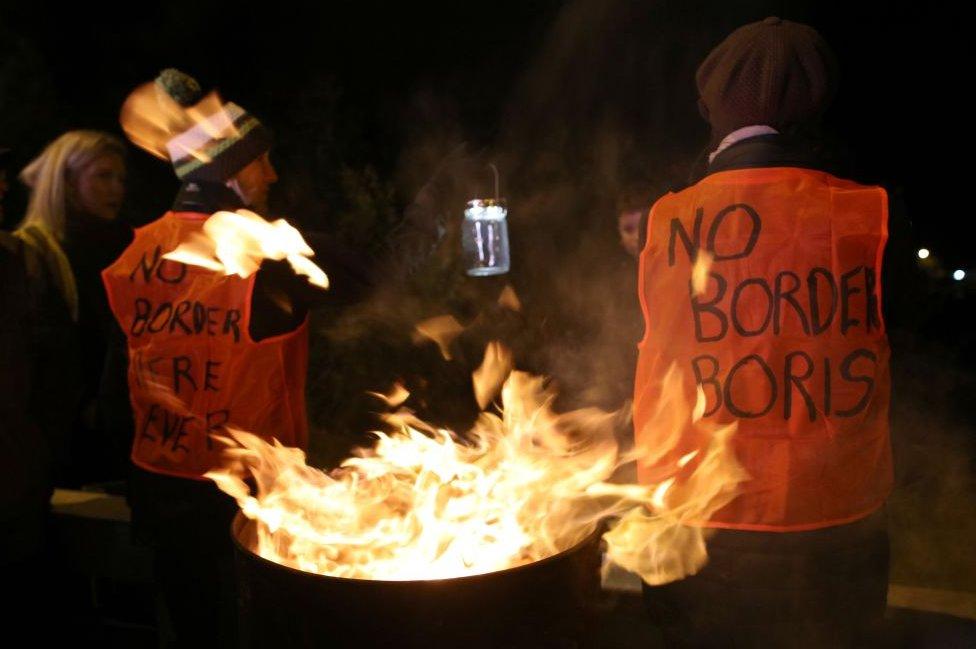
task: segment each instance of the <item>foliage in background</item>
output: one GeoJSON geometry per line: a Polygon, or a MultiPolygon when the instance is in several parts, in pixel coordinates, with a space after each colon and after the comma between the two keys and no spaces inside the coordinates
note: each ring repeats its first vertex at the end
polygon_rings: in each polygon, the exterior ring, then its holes
{"type": "Polygon", "coordinates": [[[343,208],[336,215],[334,221],[335,230],[340,239],[352,249],[371,258],[378,258],[388,246],[389,234],[400,220],[394,187],[389,180],[381,179],[375,168],[369,165],[359,169],[343,165],[339,173],[339,184],[344,203],[343,208]]]}
{"type": "Polygon", "coordinates": [[[28,41],[12,33],[0,23],[0,147],[11,149],[7,175],[12,195],[5,200],[4,218],[0,228],[12,228],[23,214],[26,203],[26,192],[16,179],[17,174],[27,161],[37,154],[58,124],[53,113],[54,101],[54,89],[42,56],[28,41]]]}

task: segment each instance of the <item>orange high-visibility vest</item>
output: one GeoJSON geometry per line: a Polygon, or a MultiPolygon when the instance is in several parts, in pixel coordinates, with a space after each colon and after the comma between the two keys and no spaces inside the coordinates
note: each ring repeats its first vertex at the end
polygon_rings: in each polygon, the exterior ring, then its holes
{"type": "Polygon", "coordinates": [[[221,465],[221,444],[213,442],[211,433],[222,434],[226,425],[245,430],[268,440],[274,437],[287,446],[307,447],[307,427],[304,391],[307,362],[307,321],[293,332],[256,342],[249,336],[250,308],[255,274],[245,279],[161,258],[202,229],[207,214],[169,212],[158,220],[136,231],[134,241],[103,274],[111,308],[127,337],[129,361],[128,381],[135,422],[132,462],[143,469],[173,476],[201,479],[204,473],[221,465]]]}
{"type": "MultiPolygon", "coordinates": [[[[837,525],[866,516],[882,504],[893,485],[888,420],[890,383],[889,350],[881,309],[881,260],[887,236],[887,198],[884,190],[841,180],[823,172],[794,168],[758,168],[714,173],[686,190],[664,196],[650,210],[647,241],[640,258],[639,295],[645,320],[645,335],[639,346],[634,409],[635,438],[638,445],[660,446],[669,432],[651,426],[664,375],[674,363],[682,373],[686,397],[693,402],[699,385],[705,396],[705,419],[718,423],[739,422],[732,441],[739,460],[751,477],[735,499],[702,524],[715,527],[767,531],[797,531],[837,525]],[[706,281],[695,292],[691,279],[699,249],[712,256],[706,281]]],[[[674,470],[674,461],[698,443],[688,431],[682,444],[654,464],[638,463],[639,476],[647,483],[674,470]]]]}

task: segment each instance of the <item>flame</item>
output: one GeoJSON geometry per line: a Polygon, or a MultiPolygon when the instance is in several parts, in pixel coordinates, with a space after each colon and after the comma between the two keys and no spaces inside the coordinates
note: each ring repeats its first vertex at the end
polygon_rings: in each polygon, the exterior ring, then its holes
{"type": "Polygon", "coordinates": [[[672,465],[668,474],[660,476],[651,499],[652,507],[634,508],[626,512],[606,535],[608,561],[639,575],[646,582],[653,585],[666,583],[697,572],[707,561],[705,539],[707,528],[701,527],[712,513],[731,501],[737,493],[737,486],[749,477],[736,459],[730,442],[737,424],[716,425],[704,419],[706,400],[702,387],[698,384],[694,406],[686,399],[682,376],[676,365],[672,365],[665,374],[656,408],[646,425],[655,435],[643,435],[642,439],[655,439],[654,445],[643,444],[634,448],[630,459],[653,467],[669,466],[665,459],[690,444],[697,447],[681,455],[672,465]]]}
{"type": "MultiPolygon", "coordinates": [[[[465,327],[454,317],[450,315],[442,315],[427,319],[415,325],[414,343],[424,339],[429,339],[437,344],[444,359],[452,361],[451,344],[465,331],[465,327]]],[[[511,285],[506,285],[501,292],[497,300],[497,305],[514,312],[520,312],[522,307],[519,297],[511,285]]]]}
{"type": "Polygon", "coordinates": [[[692,270],[691,279],[692,291],[694,296],[701,296],[705,294],[709,277],[709,273],[713,260],[713,255],[707,251],[699,249],[692,270]]]}
{"type": "Polygon", "coordinates": [[[472,375],[472,379],[476,400],[479,406],[483,410],[488,406],[498,393],[505,383],[506,379],[512,371],[513,361],[510,350],[497,341],[492,341],[487,346],[483,362],[472,375]]]}
{"type": "Polygon", "coordinates": [[[326,273],[309,259],[314,253],[304,240],[299,231],[282,219],[271,222],[248,210],[241,209],[235,212],[218,212],[209,217],[203,225],[203,233],[194,236],[163,256],[164,258],[221,272],[247,277],[257,271],[263,259],[286,260],[297,274],[307,276],[312,284],[325,288],[330,287],[326,273]]]}
{"type": "Polygon", "coordinates": [[[658,509],[664,509],[666,505],[665,497],[668,491],[675,482],[675,478],[673,477],[667,479],[660,483],[658,485],[654,490],[651,499],[652,504],[658,509]]]}
{"type": "Polygon", "coordinates": [[[416,332],[415,341],[421,338],[427,338],[435,342],[438,346],[444,359],[451,360],[450,346],[457,337],[464,331],[464,327],[452,316],[447,315],[430,318],[415,325],[416,332]]]}
{"type": "MultiPolygon", "coordinates": [[[[181,105],[174,100],[156,82],[148,82],[136,88],[126,99],[120,112],[120,121],[122,128],[133,143],[155,156],[167,160],[171,158],[167,146],[175,137],[199,124],[209,136],[216,137],[235,135],[232,124],[231,130],[214,128],[211,118],[224,112],[223,102],[216,92],[209,93],[193,106],[188,108],[181,105]]],[[[209,157],[191,147],[183,147],[181,153],[194,157],[206,163],[210,161],[209,157]]],[[[217,120],[226,126],[226,120],[217,120]]]]}
{"type": "Polygon", "coordinates": [[[522,310],[521,302],[517,294],[511,285],[506,285],[500,295],[497,301],[499,305],[512,311],[519,312],[522,310]]]}
{"type": "Polygon", "coordinates": [[[388,394],[386,394],[375,392],[368,392],[372,395],[375,396],[386,403],[390,407],[399,407],[409,398],[410,392],[401,384],[397,382],[388,394]]]}
{"type": "MultiPolygon", "coordinates": [[[[377,443],[345,461],[329,474],[306,465],[303,452],[241,431],[228,430],[227,468],[207,474],[224,491],[236,499],[245,515],[256,521],[257,541],[253,550],[265,558],[301,570],[340,577],[391,580],[434,579],[486,573],[536,561],[574,546],[610,517],[619,521],[606,536],[609,558],[656,584],[694,573],[706,560],[702,529],[694,526],[731,499],[744,475],[727,443],[735,426],[713,429],[689,420],[694,407],[684,401],[680,373],[673,367],[664,386],[669,398],[658,425],[698,426],[702,446],[684,454],[663,482],[647,485],[613,483],[610,478],[629,458],[622,455],[614,434],[614,414],[590,408],[557,414],[549,407],[555,395],[540,377],[512,370],[511,353],[493,342],[473,379],[483,409],[501,389],[501,409],[482,412],[474,427],[462,437],[419,420],[405,409],[386,417],[396,430],[376,433],[377,443]],[[257,486],[253,493],[241,477],[252,475],[257,486]]],[[[388,395],[378,395],[393,406],[404,403],[405,391],[398,387],[388,395]]],[[[670,448],[654,454],[663,457],[670,448]]]]}

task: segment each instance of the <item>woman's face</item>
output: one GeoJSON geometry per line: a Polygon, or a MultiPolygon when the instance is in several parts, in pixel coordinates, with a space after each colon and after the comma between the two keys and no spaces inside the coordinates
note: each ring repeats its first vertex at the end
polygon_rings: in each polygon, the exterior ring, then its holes
{"type": "Polygon", "coordinates": [[[106,153],[94,159],[80,170],[76,177],[71,180],[71,189],[70,198],[76,208],[105,220],[113,220],[117,217],[123,201],[125,188],[125,165],[121,156],[114,153],[106,153]]]}

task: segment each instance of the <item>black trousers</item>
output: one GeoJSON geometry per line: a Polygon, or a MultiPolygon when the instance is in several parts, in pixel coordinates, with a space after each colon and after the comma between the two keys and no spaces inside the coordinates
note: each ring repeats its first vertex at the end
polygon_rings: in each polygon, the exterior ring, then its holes
{"type": "Polygon", "coordinates": [[[194,647],[213,649],[237,647],[237,594],[230,526],[237,509],[236,503],[211,482],[169,477],[133,468],[129,497],[133,520],[133,533],[136,541],[154,549],[154,578],[167,607],[180,649],[194,647]]]}
{"type": "Polygon", "coordinates": [[[886,514],[881,510],[863,519],[850,524],[806,532],[772,533],[720,530],[708,541],[709,563],[697,574],[665,586],[644,587],[644,602],[653,622],[661,629],[668,647],[709,647],[818,648],[873,647],[880,639],[888,585],[889,551],[886,514]]]}

